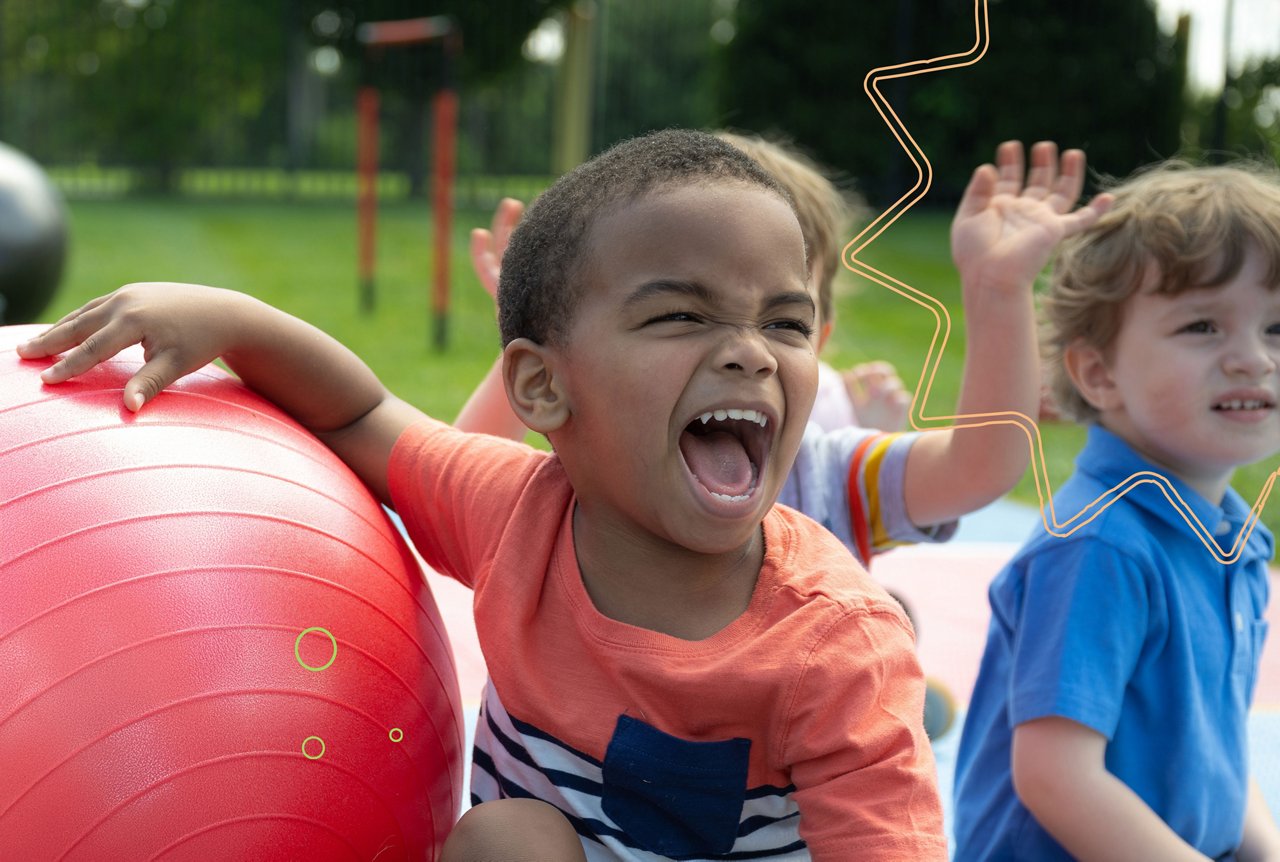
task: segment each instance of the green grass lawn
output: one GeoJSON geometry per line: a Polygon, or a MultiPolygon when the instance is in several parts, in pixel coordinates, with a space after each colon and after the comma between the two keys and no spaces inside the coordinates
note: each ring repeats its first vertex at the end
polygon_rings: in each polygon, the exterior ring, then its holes
{"type": "MultiPolygon", "coordinates": [[[[133,280],[196,281],[244,290],[313,323],[348,345],[366,360],[393,391],[433,415],[450,421],[499,352],[492,304],[471,271],[467,250],[469,228],[488,224],[490,212],[462,211],[455,215],[449,348],[442,353],[431,349],[431,222],[426,204],[385,205],[379,212],[377,306],[370,315],[358,311],[354,206],[342,203],[304,203],[125,199],[75,202],[70,205],[71,254],[65,280],[45,319],[52,320],[89,299],[133,280]]],[[[952,314],[952,332],[925,414],[944,415],[954,408],[965,341],[959,289],[946,242],[950,213],[911,212],[892,226],[862,255],[868,264],[944,301],[952,314]]],[[[837,365],[878,358],[893,361],[909,388],[918,383],[935,323],[929,311],[874,283],[844,272],[837,299],[837,329],[823,357],[837,365]]],[[[1055,488],[1069,473],[1084,432],[1071,424],[1047,423],[1042,429],[1049,480],[1055,488]]],[[[1238,472],[1235,486],[1252,502],[1271,472],[1267,465],[1256,465],[1238,472]]],[[[1037,500],[1030,469],[1012,496],[1033,504],[1037,500]]],[[[1272,505],[1263,517],[1274,531],[1280,527],[1272,505]]]]}
{"type": "Polygon", "coordinates": [[[75,202],[70,205],[71,254],[63,284],[45,318],[54,319],[92,297],[133,281],[188,281],[238,289],[257,296],[323,328],[364,357],[391,389],[434,415],[450,420],[499,352],[492,303],[471,272],[466,245],[467,232],[488,217],[464,212],[456,216],[450,348],[444,353],[431,350],[431,221],[426,205],[390,205],[380,209],[378,227],[376,307],[370,315],[358,310],[355,210],[351,204],[126,199],[75,202]]]}

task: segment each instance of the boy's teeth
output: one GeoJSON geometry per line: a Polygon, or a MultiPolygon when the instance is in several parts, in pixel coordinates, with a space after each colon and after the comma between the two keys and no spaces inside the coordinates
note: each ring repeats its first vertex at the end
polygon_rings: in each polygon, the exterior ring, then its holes
{"type": "Polygon", "coordinates": [[[713,418],[722,421],[728,419],[752,421],[764,428],[767,424],[767,417],[763,414],[751,409],[735,409],[720,409],[703,413],[698,418],[705,425],[713,418]]]}
{"type": "Polygon", "coordinates": [[[1266,406],[1265,402],[1258,400],[1234,400],[1221,403],[1218,409],[1231,410],[1238,410],[1242,409],[1249,410],[1261,409],[1266,406]]]}

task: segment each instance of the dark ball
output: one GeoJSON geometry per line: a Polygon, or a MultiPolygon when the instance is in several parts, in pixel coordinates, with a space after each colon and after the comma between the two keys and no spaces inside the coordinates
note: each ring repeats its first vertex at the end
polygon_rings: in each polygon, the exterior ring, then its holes
{"type": "Polygon", "coordinates": [[[66,255],[67,237],[65,212],[61,197],[39,166],[24,154],[4,144],[0,144],[0,325],[35,322],[52,299],[60,280],[66,255]]]}

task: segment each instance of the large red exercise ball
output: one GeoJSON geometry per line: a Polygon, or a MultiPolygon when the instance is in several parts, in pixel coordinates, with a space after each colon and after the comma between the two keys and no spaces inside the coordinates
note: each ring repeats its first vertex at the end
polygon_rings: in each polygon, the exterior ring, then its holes
{"type": "Polygon", "coordinates": [[[28,323],[37,320],[52,298],[60,282],[67,246],[66,217],[61,197],[41,168],[27,156],[12,147],[0,143],[0,324],[28,323]]]}
{"type": "Polygon", "coordinates": [[[50,361],[20,361],[13,349],[39,326],[0,328],[0,860],[360,860],[432,860],[460,809],[464,730],[454,665],[442,620],[414,557],[371,494],[330,451],[276,408],[212,365],[182,380],[134,415],[122,408],[122,386],[142,361],[136,348],[68,383],[44,387],[37,376],[50,361]]]}

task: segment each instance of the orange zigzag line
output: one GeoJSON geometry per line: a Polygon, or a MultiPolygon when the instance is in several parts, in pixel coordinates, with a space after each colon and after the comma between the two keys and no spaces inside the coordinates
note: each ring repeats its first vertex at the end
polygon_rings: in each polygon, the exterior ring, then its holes
{"type": "Polygon", "coordinates": [[[1054,507],[1039,425],[1035,420],[1017,411],[956,415],[926,416],[924,410],[951,331],[951,319],[945,305],[932,296],[878,270],[861,260],[858,255],[891,225],[927,194],[932,182],[932,165],[880,90],[880,82],[958,68],[978,63],[989,47],[987,0],[974,0],[975,44],[966,52],[871,69],[864,80],[864,91],[915,167],[918,175],[916,183],[845,246],[841,258],[849,270],[894,292],[930,311],[935,319],[935,329],[911,406],[910,417],[913,428],[925,430],[924,423],[953,422],[955,427],[976,428],[998,425],[1017,425],[1027,437],[1041,517],[1048,534],[1064,538],[1084,526],[1132,490],[1147,484],[1155,485],[1210,552],[1220,563],[1227,564],[1240,558],[1280,471],[1271,472],[1243,527],[1228,550],[1224,550],[1165,475],[1150,471],[1136,472],[1101,495],[1065,521],[1059,521],[1054,507]]]}

